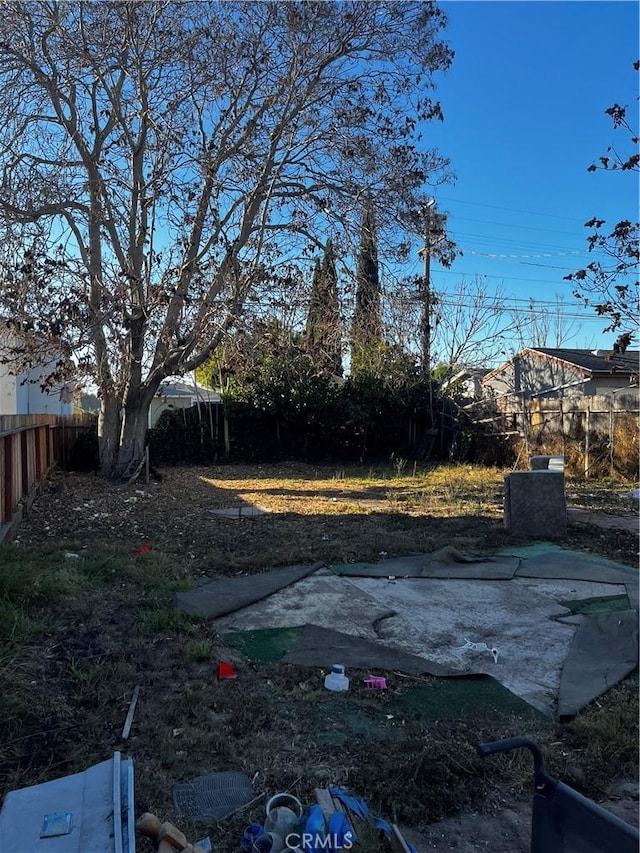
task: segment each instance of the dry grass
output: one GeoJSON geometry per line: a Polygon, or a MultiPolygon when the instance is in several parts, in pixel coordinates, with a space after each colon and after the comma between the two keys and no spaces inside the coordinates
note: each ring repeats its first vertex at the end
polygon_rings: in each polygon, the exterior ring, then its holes
{"type": "MultiPolygon", "coordinates": [[[[465,466],[418,469],[400,463],[388,468],[326,469],[303,466],[187,468],[165,469],[162,481],[128,491],[86,475],[59,475],[35,503],[14,544],[0,548],[0,675],[5,686],[0,702],[0,792],[74,772],[108,757],[116,747],[134,684],[143,686],[131,738],[125,749],[135,758],[138,811],[154,810],[171,820],[170,785],[211,770],[240,769],[257,778],[256,789],[265,794],[287,789],[308,800],[315,785],[349,783],[386,817],[423,824],[470,802],[480,806],[497,781],[519,791],[528,788],[531,767],[523,759],[485,765],[473,753],[477,741],[524,733],[521,718],[426,721],[411,717],[388,720],[383,703],[400,697],[414,682],[410,679],[392,681],[390,693],[379,701],[352,695],[341,722],[326,707],[320,671],[250,662],[224,644],[207,623],[173,611],[171,594],[209,573],[258,572],[269,566],[320,560],[343,562],[432,550],[450,543],[462,550],[489,553],[520,541],[506,535],[502,525],[502,470],[465,466]],[[242,504],[260,506],[267,514],[235,520],[218,516],[213,510],[242,504]],[[231,659],[241,675],[236,682],[217,682],[214,669],[219,659],[231,659]],[[137,557],[132,552],[146,541],[152,550],[137,557]]],[[[629,683],[619,686],[570,727],[529,722],[527,731],[547,746],[551,769],[593,795],[617,773],[637,772],[637,690],[629,683]]],[[[637,566],[637,538],[628,533],[571,526],[567,543],[637,566]]],[[[211,830],[220,853],[237,848],[243,826],[261,817],[264,802],[220,825],[196,828],[198,835],[211,830]]],[[[614,507],[619,486],[568,483],[572,501],[601,510],[607,493],[614,507]]]]}
{"type": "MultiPolygon", "coordinates": [[[[52,490],[34,505],[29,521],[19,533],[19,541],[57,543],[59,547],[79,550],[102,543],[130,549],[146,542],[159,552],[179,560],[184,569],[195,574],[229,573],[260,570],[273,565],[320,560],[343,562],[370,559],[385,551],[389,556],[436,549],[455,540],[459,548],[490,552],[513,542],[502,530],[503,469],[466,466],[444,466],[415,469],[407,465],[399,472],[399,465],[376,468],[335,469],[293,464],[281,466],[224,466],[163,469],[163,480],[128,491],[89,475],[72,474],[53,483],[52,490]],[[232,520],[216,515],[216,509],[252,505],[267,511],[265,515],[232,520]]],[[[633,514],[632,502],[619,496],[627,487],[568,480],[567,488],[572,505],[601,510],[606,501],[613,512],[633,514]]],[[[636,566],[638,543],[607,530],[606,535],[582,528],[571,529],[569,543],[589,549],[593,533],[595,550],[636,566]]]]}

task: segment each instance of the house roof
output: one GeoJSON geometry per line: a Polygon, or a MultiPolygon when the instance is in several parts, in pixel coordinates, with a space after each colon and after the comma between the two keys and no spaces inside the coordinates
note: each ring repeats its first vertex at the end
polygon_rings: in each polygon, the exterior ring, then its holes
{"type": "Polygon", "coordinates": [[[605,374],[618,373],[627,374],[638,373],[640,366],[639,361],[640,355],[639,351],[627,351],[622,354],[614,354],[610,351],[604,350],[560,349],[538,348],[527,348],[529,352],[538,353],[583,369],[591,373],[601,373],[605,374]]]}
{"type": "Polygon", "coordinates": [[[220,395],[214,391],[196,382],[183,379],[179,377],[170,377],[162,382],[155,396],[162,397],[196,398],[205,402],[220,402],[220,395]]]}
{"type": "Polygon", "coordinates": [[[529,347],[486,375],[482,381],[484,382],[501,373],[517,358],[524,354],[528,354],[565,364],[581,371],[587,376],[600,375],[598,376],[613,375],[624,377],[630,377],[639,373],[640,369],[640,351],[627,351],[622,354],[615,354],[607,350],[595,350],[563,348],[537,348],[529,347]]]}
{"type": "Polygon", "coordinates": [[[488,368],[463,367],[451,376],[443,381],[442,384],[443,390],[457,383],[472,379],[481,380],[492,371],[488,368]]]}

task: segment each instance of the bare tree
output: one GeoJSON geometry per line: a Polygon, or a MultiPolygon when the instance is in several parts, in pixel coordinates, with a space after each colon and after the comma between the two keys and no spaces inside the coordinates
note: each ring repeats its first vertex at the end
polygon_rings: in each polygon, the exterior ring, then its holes
{"type": "Polygon", "coordinates": [[[3,308],[24,330],[33,326],[41,338],[74,350],[81,364],[95,373],[101,400],[99,432],[102,469],[113,476],[127,477],[143,456],[148,407],[163,377],[192,370],[206,360],[241,313],[248,295],[268,285],[270,268],[304,250],[320,234],[337,236],[350,227],[364,191],[370,189],[388,220],[407,221],[421,187],[441,173],[447,163],[419,143],[418,122],[441,117],[439,104],[430,97],[434,72],[447,69],[453,54],[438,38],[446,19],[433,3],[383,2],[163,2],[65,3],[5,2],[0,27],[0,219],[4,257],[3,308]]]}
{"type": "MultiPolygon", "coordinates": [[[[511,355],[506,342],[512,339],[520,320],[510,311],[502,287],[490,293],[480,276],[471,280],[462,278],[452,290],[444,292],[434,292],[431,299],[432,313],[432,346],[433,360],[439,367],[438,373],[441,379],[451,376],[461,367],[484,367],[511,355]]],[[[404,281],[402,285],[388,288],[385,295],[385,315],[391,340],[406,350],[418,354],[420,350],[420,328],[422,309],[421,278],[414,281],[404,281]]]]}
{"type": "Polygon", "coordinates": [[[473,280],[461,279],[453,292],[436,294],[434,301],[434,352],[437,356],[437,361],[448,366],[450,371],[461,366],[484,367],[493,362],[510,356],[506,343],[511,337],[515,327],[515,321],[506,307],[506,300],[502,287],[489,294],[486,284],[477,275],[473,280]]]}
{"type": "Polygon", "coordinates": [[[510,311],[520,347],[562,347],[580,331],[581,325],[577,319],[569,317],[566,313],[566,306],[562,297],[557,297],[554,305],[538,305],[534,299],[530,299],[528,308],[510,311]]]}

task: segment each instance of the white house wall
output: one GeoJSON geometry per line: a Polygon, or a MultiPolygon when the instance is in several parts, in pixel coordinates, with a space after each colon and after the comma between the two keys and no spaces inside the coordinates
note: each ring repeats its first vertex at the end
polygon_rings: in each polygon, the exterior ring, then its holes
{"type": "Polygon", "coordinates": [[[16,390],[16,414],[52,414],[56,415],[71,414],[72,408],[71,403],[63,403],[60,398],[61,385],[55,386],[51,390],[43,391],[41,387],[42,368],[32,368],[28,373],[19,375],[16,390]]]}
{"type": "Polygon", "coordinates": [[[158,420],[164,411],[172,411],[190,408],[194,402],[191,398],[173,397],[169,398],[165,397],[154,398],[151,403],[149,410],[148,421],[148,426],[150,429],[156,426],[158,420]]]}
{"type": "Polygon", "coordinates": [[[15,364],[15,353],[19,346],[19,340],[0,320],[0,415],[50,414],[55,415],[72,413],[72,403],[61,402],[60,395],[62,385],[58,385],[45,392],[41,387],[42,378],[53,372],[56,367],[56,358],[45,359],[43,363],[17,375],[12,373],[12,363],[15,364]]]}
{"type": "Polygon", "coordinates": [[[17,414],[17,396],[16,377],[10,374],[8,366],[0,364],[0,415],[10,415],[17,414]]]}

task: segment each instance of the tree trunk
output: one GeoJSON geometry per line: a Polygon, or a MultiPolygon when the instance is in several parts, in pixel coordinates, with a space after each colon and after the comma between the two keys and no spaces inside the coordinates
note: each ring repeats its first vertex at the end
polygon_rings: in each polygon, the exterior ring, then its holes
{"type": "Polygon", "coordinates": [[[149,408],[154,392],[145,388],[129,393],[125,406],[117,457],[111,473],[111,478],[115,480],[127,480],[134,475],[144,460],[149,408]]]}
{"type": "Polygon", "coordinates": [[[121,421],[120,400],[114,396],[103,395],[100,402],[100,409],[98,421],[98,439],[100,470],[103,475],[111,476],[117,456],[120,442],[121,421]]]}

